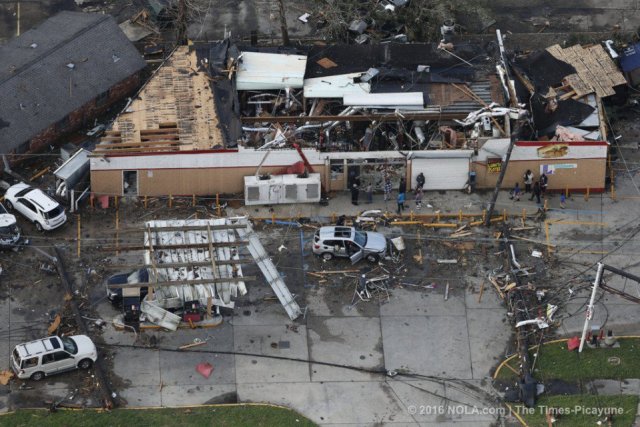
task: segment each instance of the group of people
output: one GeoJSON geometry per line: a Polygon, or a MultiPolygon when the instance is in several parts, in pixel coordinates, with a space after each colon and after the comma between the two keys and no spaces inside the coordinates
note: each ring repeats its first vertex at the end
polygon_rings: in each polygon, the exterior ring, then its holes
{"type": "MultiPolygon", "coordinates": [[[[397,205],[397,213],[401,214],[405,209],[407,186],[405,178],[401,177],[398,187],[398,195],[396,199],[397,205]]],[[[416,204],[416,209],[421,209],[425,182],[425,176],[421,172],[416,179],[416,187],[414,195],[414,200],[416,204]]],[[[359,205],[359,194],[361,186],[360,178],[357,175],[350,178],[351,203],[355,205],[359,205]]],[[[384,202],[391,201],[393,188],[390,174],[384,171],[383,176],[383,182],[384,202]]],[[[369,182],[365,187],[365,191],[367,198],[367,203],[372,203],[373,199],[373,185],[369,182]]]]}
{"type": "MultiPolygon", "coordinates": [[[[422,206],[422,201],[424,189],[425,181],[425,175],[421,172],[416,178],[416,187],[414,193],[414,201],[416,204],[416,209],[420,210],[422,206]]],[[[406,182],[404,178],[401,178],[398,191],[397,202],[397,214],[401,214],[405,210],[406,194],[406,182]]],[[[390,196],[390,189],[391,185],[389,180],[389,191],[387,192],[387,187],[385,184],[385,201],[389,200],[390,196]]]]}
{"type": "MultiPolygon", "coordinates": [[[[524,175],[525,193],[531,193],[530,201],[532,201],[535,196],[537,204],[541,204],[541,197],[546,195],[548,183],[548,177],[543,173],[538,180],[535,180],[535,176],[531,170],[527,170],[524,175]]],[[[522,193],[519,182],[516,182],[514,187],[510,193],[510,198],[516,201],[520,200],[522,193]]]]}

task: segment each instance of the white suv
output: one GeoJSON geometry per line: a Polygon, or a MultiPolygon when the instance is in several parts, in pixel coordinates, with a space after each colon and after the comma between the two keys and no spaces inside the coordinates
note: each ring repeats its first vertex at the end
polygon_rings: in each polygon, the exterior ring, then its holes
{"type": "Polygon", "coordinates": [[[6,205],[9,210],[15,209],[33,223],[39,231],[46,230],[52,230],[64,224],[67,218],[64,209],[60,204],[41,190],[30,186],[24,183],[20,183],[12,186],[5,192],[5,201],[6,205]]]}
{"type": "Polygon", "coordinates": [[[18,378],[23,379],[30,378],[36,381],[42,380],[45,376],[49,376],[54,374],[76,369],[89,369],[97,359],[97,350],[90,338],[84,335],[65,337],[53,336],[17,345],[14,349],[11,356],[11,365],[18,378]]]}
{"type": "Polygon", "coordinates": [[[312,248],[313,253],[320,256],[325,260],[328,261],[335,257],[349,257],[354,265],[364,257],[367,261],[374,263],[385,257],[387,252],[387,242],[385,236],[380,233],[374,232],[356,230],[354,227],[338,226],[323,226],[315,233],[312,248]]]}

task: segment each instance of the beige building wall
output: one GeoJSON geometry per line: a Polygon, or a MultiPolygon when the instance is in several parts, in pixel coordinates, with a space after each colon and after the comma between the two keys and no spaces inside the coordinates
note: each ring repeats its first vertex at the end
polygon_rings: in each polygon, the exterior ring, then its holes
{"type": "MultiPolygon", "coordinates": [[[[223,194],[244,193],[244,177],[254,175],[257,167],[237,167],[235,168],[203,168],[181,169],[144,169],[138,170],[138,196],[189,195],[204,196],[218,193],[223,194]]],[[[92,193],[99,195],[123,195],[122,179],[123,170],[111,171],[92,170],[91,176],[92,193]]],[[[282,166],[277,167],[262,167],[260,174],[271,173],[281,170],[282,166]]],[[[320,173],[323,181],[326,174],[324,168],[316,167],[315,172],[320,173]]]]}
{"type": "MultiPolygon", "coordinates": [[[[587,187],[592,192],[604,191],[606,171],[606,159],[550,159],[510,161],[501,188],[512,188],[517,181],[524,188],[523,176],[528,168],[534,173],[535,181],[540,177],[540,165],[565,164],[576,164],[577,168],[567,169],[556,169],[552,175],[548,175],[548,190],[561,190],[586,191],[587,187]]],[[[499,172],[492,173],[488,172],[486,162],[473,162],[472,168],[476,173],[477,188],[495,188],[499,172]]]]}

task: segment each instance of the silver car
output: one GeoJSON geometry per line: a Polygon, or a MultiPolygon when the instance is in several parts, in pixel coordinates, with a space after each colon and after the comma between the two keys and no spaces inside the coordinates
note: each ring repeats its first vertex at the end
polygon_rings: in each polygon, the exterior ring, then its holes
{"type": "Polygon", "coordinates": [[[313,253],[320,256],[326,260],[330,260],[335,257],[349,257],[354,264],[364,258],[371,262],[376,262],[385,256],[387,251],[387,240],[381,233],[356,230],[354,227],[338,226],[326,226],[321,228],[315,233],[312,247],[313,253]]]}

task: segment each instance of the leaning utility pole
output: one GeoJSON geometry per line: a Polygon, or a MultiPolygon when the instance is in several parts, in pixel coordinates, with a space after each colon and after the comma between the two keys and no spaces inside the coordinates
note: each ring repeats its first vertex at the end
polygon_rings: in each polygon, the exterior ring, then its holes
{"type": "MultiPolygon", "coordinates": [[[[500,173],[497,180],[491,200],[489,203],[486,216],[484,225],[488,228],[491,224],[491,220],[497,199],[508,165],[512,152],[514,146],[519,132],[519,127],[520,126],[516,125],[514,130],[510,136],[510,144],[501,165],[500,173]]],[[[508,114],[505,120],[509,120],[508,114]]]]}
{"type": "MultiPolygon", "coordinates": [[[[498,42],[500,57],[500,63],[497,67],[498,73],[504,78],[503,83],[506,85],[505,90],[505,98],[509,100],[509,104],[513,107],[518,107],[518,101],[510,75],[508,61],[504,47],[503,40],[500,30],[496,30],[496,34],[498,42]]],[[[517,123],[510,136],[510,143],[508,150],[502,163],[500,172],[492,198],[488,206],[487,213],[484,226],[489,227],[491,223],[491,219],[502,183],[506,172],[513,148],[515,144],[517,136],[519,132],[519,127],[517,123]]],[[[505,117],[505,128],[506,122],[510,120],[509,113],[505,117]]]]}
{"type": "Polygon", "coordinates": [[[287,47],[290,43],[287,25],[286,20],[286,16],[284,4],[284,0],[278,0],[279,10],[279,15],[281,27],[283,45],[287,47]]]}

